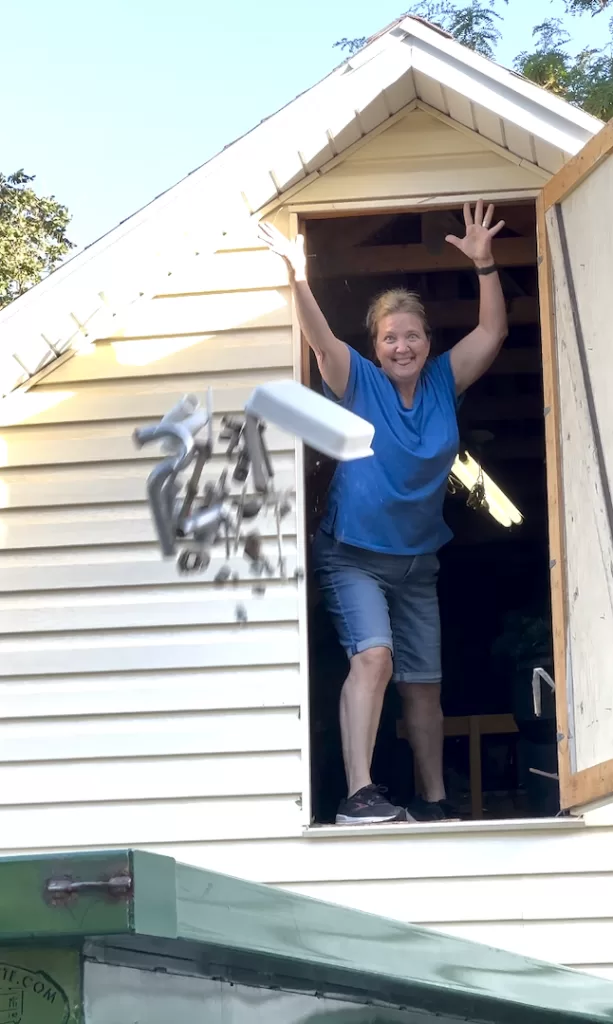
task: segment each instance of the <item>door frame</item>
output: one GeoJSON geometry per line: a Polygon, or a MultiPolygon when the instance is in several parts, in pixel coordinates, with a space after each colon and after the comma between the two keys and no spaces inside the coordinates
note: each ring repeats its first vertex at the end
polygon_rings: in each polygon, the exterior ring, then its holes
{"type": "MultiPolygon", "coordinates": [[[[542,200],[542,189],[501,190],[490,193],[474,192],[424,197],[423,202],[417,197],[356,202],[288,203],[286,209],[289,214],[289,237],[293,239],[305,230],[309,220],[371,216],[383,213],[414,213],[428,210],[460,206],[466,202],[474,203],[479,199],[500,204],[515,204],[521,202],[535,202],[537,214],[537,261],[539,298],[541,322],[541,346],[543,369],[545,375],[545,354],[543,320],[544,307],[541,297],[541,277],[544,272],[539,255],[539,204],[542,200]]],[[[304,579],[299,597],[302,758],[302,812],[304,827],[310,829],[312,814],[310,710],[310,669],[308,651],[309,628],[306,583],[304,579]]],[[[548,496],[548,515],[551,529],[553,519],[561,525],[560,507],[553,512],[551,506],[552,495],[559,503],[561,491],[554,483],[560,473],[561,464],[555,416],[546,415],[545,422],[546,456],[548,496]]],[[[302,565],[307,566],[306,485],[304,474],[304,445],[297,441],[296,453],[297,539],[299,557],[302,565]]],[[[295,378],[306,386],[310,386],[310,351],[299,327],[295,305],[292,300],[293,363],[295,378]]],[[[557,619],[553,622],[556,682],[557,691],[558,666],[565,656],[566,644],[562,649],[555,635],[557,619]]],[[[552,610],[554,601],[553,584],[560,588],[563,576],[560,568],[557,578],[552,570],[551,584],[552,610]]],[[[550,330],[547,336],[549,365],[552,366],[553,335],[550,330]]],[[[551,390],[554,386],[554,376],[550,370],[546,386],[551,390]]],[[[551,564],[555,561],[550,535],[549,549],[551,564]]],[[[551,409],[555,406],[556,397],[550,395],[551,409]]],[[[560,636],[565,637],[565,625],[561,626],[560,636]]],[[[564,609],[561,622],[566,622],[564,609]]],[[[556,703],[561,698],[556,691],[556,703]]],[[[558,544],[554,551],[562,550],[558,544]]]]}
{"type": "Polygon", "coordinates": [[[569,623],[563,497],[560,406],[553,294],[553,266],[546,224],[546,213],[580,185],[599,164],[613,153],[613,120],[595,136],[544,185],[537,199],[537,237],[545,418],[550,560],[556,713],[558,728],[558,756],[561,805],[563,809],[582,808],[589,804],[610,799],[613,792],[613,759],[579,771],[573,771],[572,754],[572,696],[568,683],[568,627],[569,623]]]}

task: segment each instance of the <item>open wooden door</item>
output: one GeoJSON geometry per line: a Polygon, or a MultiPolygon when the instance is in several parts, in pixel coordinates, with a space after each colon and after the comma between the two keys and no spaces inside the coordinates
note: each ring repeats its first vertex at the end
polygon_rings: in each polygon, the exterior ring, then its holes
{"type": "Polygon", "coordinates": [[[613,120],[545,186],[538,202],[539,259],[547,443],[555,673],[561,802],[564,808],[578,807],[613,795],[613,120]]]}

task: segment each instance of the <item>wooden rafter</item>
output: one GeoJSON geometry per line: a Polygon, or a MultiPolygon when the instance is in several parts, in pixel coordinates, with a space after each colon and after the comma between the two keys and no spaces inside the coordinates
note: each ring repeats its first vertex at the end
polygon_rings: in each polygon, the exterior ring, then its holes
{"type": "MultiPolygon", "coordinates": [[[[425,304],[430,326],[435,330],[459,328],[472,329],[478,322],[478,301],[467,299],[452,299],[448,301],[432,300],[425,299],[425,304]]],[[[345,337],[361,334],[365,331],[364,321],[368,296],[361,295],[357,296],[353,290],[341,298],[334,297],[334,328],[345,337]]],[[[534,325],[538,323],[538,298],[527,296],[511,300],[508,307],[509,323],[511,327],[534,325]]]]}
{"type": "MultiPolygon", "coordinates": [[[[437,253],[433,253],[423,244],[368,246],[350,248],[334,244],[313,254],[312,271],[313,276],[337,277],[402,273],[412,273],[470,269],[470,263],[461,252],[449,245],[437,253]]],[[[536,264],[536,244],[534,239],[518,237],[498,239],[494,244],[494,256],[500,267],[530,266],[536,264]]]]}

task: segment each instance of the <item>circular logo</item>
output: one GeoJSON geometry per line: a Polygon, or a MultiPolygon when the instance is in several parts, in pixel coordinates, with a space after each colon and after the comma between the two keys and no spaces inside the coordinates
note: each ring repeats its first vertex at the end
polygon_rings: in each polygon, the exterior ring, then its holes
{"type": "Polygon", "coordinates": [[[0,1024],[69,1024],[70,1010],[68,999],[64,991],[50,976],[43,972],[38,972],[0,962],[0,1024]]]}

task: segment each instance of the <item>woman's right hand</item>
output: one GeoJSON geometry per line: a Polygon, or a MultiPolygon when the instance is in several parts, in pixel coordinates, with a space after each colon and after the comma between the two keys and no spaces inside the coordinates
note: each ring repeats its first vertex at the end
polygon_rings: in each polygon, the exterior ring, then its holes
{"type": "Polygon", "coordinates": [[[304,235],[298,235],[295,241],[290,241],[269,222],[263,221],[258,225],[258,235],[260,240],[273,252],[280,256],[284,261],[291,275],[300,280],[306,280],[306,257],[304,247],[304,235]]]}
{"type": "Polygon", "coordinates": [[[350,356],[348,347],[334,335],[329,326],[311,291],[306,276],[306,259],[303,235],[298,235],[295,241],[290,241],[268,222],[260,222],[258,229],[259,239],[272,251],[283,259],[288,269],[290,282],[299,323],[303,334],[316,356],[322,377],[337,397],[341,398],[346,390],[350,369],[350,356]]]}

